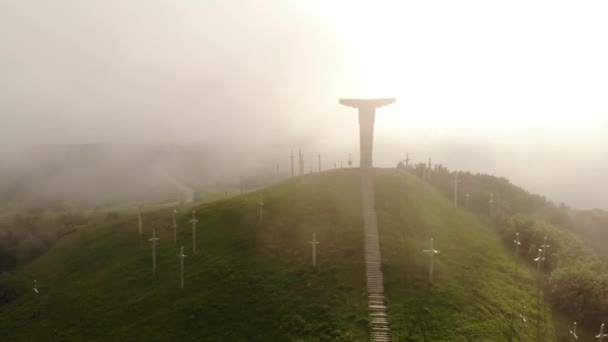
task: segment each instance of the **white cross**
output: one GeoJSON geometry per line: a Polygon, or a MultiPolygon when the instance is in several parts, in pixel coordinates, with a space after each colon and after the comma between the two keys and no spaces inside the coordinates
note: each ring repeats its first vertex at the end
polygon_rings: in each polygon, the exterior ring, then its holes
{"type": "Polygon", "coordinates": [[[156,275],[156,250],[157,242],[159,239],[160,238],[156,237],[155,230],[153,227],[153,237],[148,240],[152,242],[152,258],[153,270],[153,274],[156,275]]]}
{"type": "Polygon", "coordinates": [[[571,331],[570,329],[570,335],[572,335],[575,340],[578,340],[578,337],[576,332],[577,328],[577,322],[573,322],[573,326],[571,331]]]}
{"type": "Polygon", "coordinates": [[[601,325],[599,334],[594,338],[599,339],[599,342],[602,342],[604,338],[604,337],[608,337],[608,334],[604,334],[604,330],[605,324],[602,323],[601,325]]]}
{"type": "Polygon", "coordinates": [[[519,232],[516,232],[516,235],[514,241],[513,240],[515,247],[515,256],[517,257],[519,253],[519,248],[521,245],[519,234],[519,232]]]}
{"type": "Polygon", "coordinates": [[[37,280],[34,280],[33,290],[36,294],[40,294],[39,293],[37,286],[37,280]]]}
{"type": "Polygon", "coordinates": [[[188,222],[192,223],[192,229],[193,249],[193,253],[196,253],[196,224],[198,221],[196,218],[196,210],[192,210],[192,219],[188,222]]]}
{"type": "Polygon", "coordinates": [[[260,208],[259,215],[259,219],[260,225],[263,221],[263,208],[264,204],[263,199],[260,199],[260,201],[258,201],[259,208],[260,208]]]}
{"type": "MultiPolygon", "coordinates": [[[[515,246],[515,277],[517,276],[518,262],[519,249],[521,245],[519,234],[519,232],[516,232],[515,234],[515,238],[513,241],[513,242],[515,246]]],[[[514,277],[514,282],[516,281],[514,277]]]]}
{"type": "Polygon", "coordinates": [[[545,259],[546,253],[546,249],[550,247],[549,243],[548,245],[547,242],[547,237],[545,236],[544,238],[543,245],[541,245],[542,250],[542,258],[541,269],[544,269],[544,262],[546,258],[545,259]]]}
{"type": "Polygon", "coordinates": [[[534,260],[537,264],[537,272],[541,273],[540,272],[540,267],[543,259],[542,254],[542,250],[540,247],[538,250],[538,256],[534,260]]]}
{"type": "Polygon", "coordinates": [[[171,228],[173,228],[174,234],[174,243],[178,242],[177,241],[177,226],[176,217],[177,211],[178,210],[174,209],[172,211],[172,224],[171,228]]]}
{"type": "Polygon", "coordinates": [[[140,238],[140,247],[143,243],[143,225],[141,213],[139,206],[137,210],[138,214],[138,227],[140,238]]]}
{"type": "Polygon", "coordinates": [[[320,243],[321,242],[316,241],[316,233],[313,233],[313,236],[312,241],[308,242],[312,245],[312,258],[313,266],[316,266],[316,245],[320,243]]]}
{"type": "Polygon", "coordinates": [[[525,323],[526,325],[527,320],[525,316],[525,313],[526,307],[524,304],[522,312],[519,316],[520,316],[522,322],[520,334],[520,340],[523,341],[524,337],[525,323]]]}
{"type": "Polygon", "coordinates": [[[177,255],[178,258],[180,258],[180,262],[181,280],[181,287],[183,290],[184,286],[184,258],[188,256],[184,254],[184,248],[182,245],[180,249],[180,254],[177,255]]]}
{"type": "Polygon", "coordinates": [[[433,238],[430,238],[430,247],[428,250],[424,250],[424,252],[430,255],[429,274],[429,282],[432,283],[433,281],[433,277],[434,259],[434,255],[440,253],[440,251],[434,249],[433,244],[433,238]]]}

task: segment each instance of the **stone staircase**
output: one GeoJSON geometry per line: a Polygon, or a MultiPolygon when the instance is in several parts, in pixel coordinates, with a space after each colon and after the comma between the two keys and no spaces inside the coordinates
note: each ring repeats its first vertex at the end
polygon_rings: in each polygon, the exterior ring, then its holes
{"type": "Polygon", "coordinates": [[[368,302],[371,319],[371,331],[372,341],[381,342],[390,341],[390,334],[389,321],[386,312],[386,308],[384,295],[383,278],[381,267],[381,258],[374,197],[374,190],[371,175],[362,174],[362,206],[364,222],[365,236],[365,256],[368,296],[368,302]]]}

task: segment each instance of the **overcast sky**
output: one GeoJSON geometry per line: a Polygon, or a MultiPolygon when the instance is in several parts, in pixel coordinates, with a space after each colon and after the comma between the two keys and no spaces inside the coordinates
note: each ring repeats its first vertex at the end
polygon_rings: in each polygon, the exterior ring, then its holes
{"type": "Polygon", "coordinates": [[[608,3],[602,1],[474,1],[447,1],[387,2],[255,0],[157,1],[0,0],[0,142],[6,147],[40,144],[86,143],[210,143],[223,150],[245,146],[255,151],[284,145],[286,150],[301,143],[314,148],[357,152],[358,123],[352,109],[336,104],[339,97],[396,96],[397,104],[379,110],[376,123],[376,165],[392,166],[408,152],[419,161],[429,156],[453,168],[492,173],[506,177],[532,191],[575,206],[608,208],[608,194],[601,190],[608,180],[607,140],[608,118],[608,3]]]}

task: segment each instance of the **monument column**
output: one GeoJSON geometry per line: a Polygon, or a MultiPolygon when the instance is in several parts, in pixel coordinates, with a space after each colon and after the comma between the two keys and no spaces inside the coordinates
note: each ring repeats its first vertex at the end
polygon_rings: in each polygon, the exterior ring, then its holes
{"type": "Polygon", "coordinates": [[[350,107],[357,108],[359,113],[360,137],[360,167],[363,169],[372,169],[373,160],[372,156],[373,152],[374,123],[375,121],[375,109],[384,106],[391,104],[395,102],[395,98],[385,98],[383,99],[340,99],[339,103],[350,107]]]}

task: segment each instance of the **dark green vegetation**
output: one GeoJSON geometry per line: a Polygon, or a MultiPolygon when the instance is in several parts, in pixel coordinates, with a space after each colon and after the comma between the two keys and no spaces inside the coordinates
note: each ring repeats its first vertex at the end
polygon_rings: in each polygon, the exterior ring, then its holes
{"type": "MultiPolygon", "coordinates": [[[[96,219],[61,239],[44,255],[4,276],[4,287],[14,290],[15,297],[0,307],[0,330],[8,340],[31,340],[47,338],[59,340],[171,340],[245,341],[324,340],[365,341],[369,336],[358,170],[338,170],[317,175],[294,178],[267,189],[197,206],[199,221],[197,233],[199,254],[191,255],[190,207],[180,207],[178,245],[173,245],[169,209],[160,209],[143,213],[147,240],[155,226],[161,239],[158,251],[158,277],[151,276],[151,253],[149,243],[139,246],[136,215],[127,212],[96,219]],[[179,262],[177,256],[179,244],[186,246],[186,290],[179,289],[179,262]],[[314,231],[320,241],[317,270],[311,266],[309,242],[314,231]],[[264,195],[264,224],[259,224],[257,200],[264,195]],[[41,294],[37,297],[32,290],[32,279],[37,279],[41,294]]],[[[376,178],[376,204],[379,223],[388,309],[395,341],[500,341],[519,333],[519,320],[511,320],[526,302],[529,321],[525,331],[529,341],[541,333],[546,335],[546,341],[555,340],[551,311],[536,288],[536,276],[522,263],[519,268],[517,288],[512,281],[515,263],[510,250],[492,228],[482,223],[474,214],[454,208],[441,193],[406,172],[393,170],[378,170],[376,178]],[[436,282],[432,287],[427,284],[428,258],[422,252],[432,235],[440,252],[436,259],[436,282]]]]}
{"type": "MultiPolygon", "coordinates": [[[[536,267],[534,260],[538,254],[538,249],[546,235],[550,247],[547,251],[547,255],[542,276],[542,286],[547,298],[557,307],[565,323],[563,330],[573,321],[577,321],[580,327],[596,333],[601,323],[608,321],[608,311],[604,310],[608,302],[608,276],[606,265],[596,254],[606,255],[606,249],[602,247],[608,237],[608,215],[598,210],[582,211],[555,204],[538,195],[531,194],[512,184],[506,179],[485,175],[459,172],[459,204],[464,207],[466,193],[470,194],[470,210],[494,228],[507,246],[513,246],[513,240],[516,232],[520,232],[521,242],[520,256],[522,261],[532,267],[536,267]],[[490,192],[494,197],[494,216],[489,216],[489,206],[490,192]]],[[[454,173],[438,165],[432,173],[431,184],[449,198],[453,199],[453,185],[454,173]]],[[[418,165],[408,171],[421,177],[424,166],[418,165]]]]}

